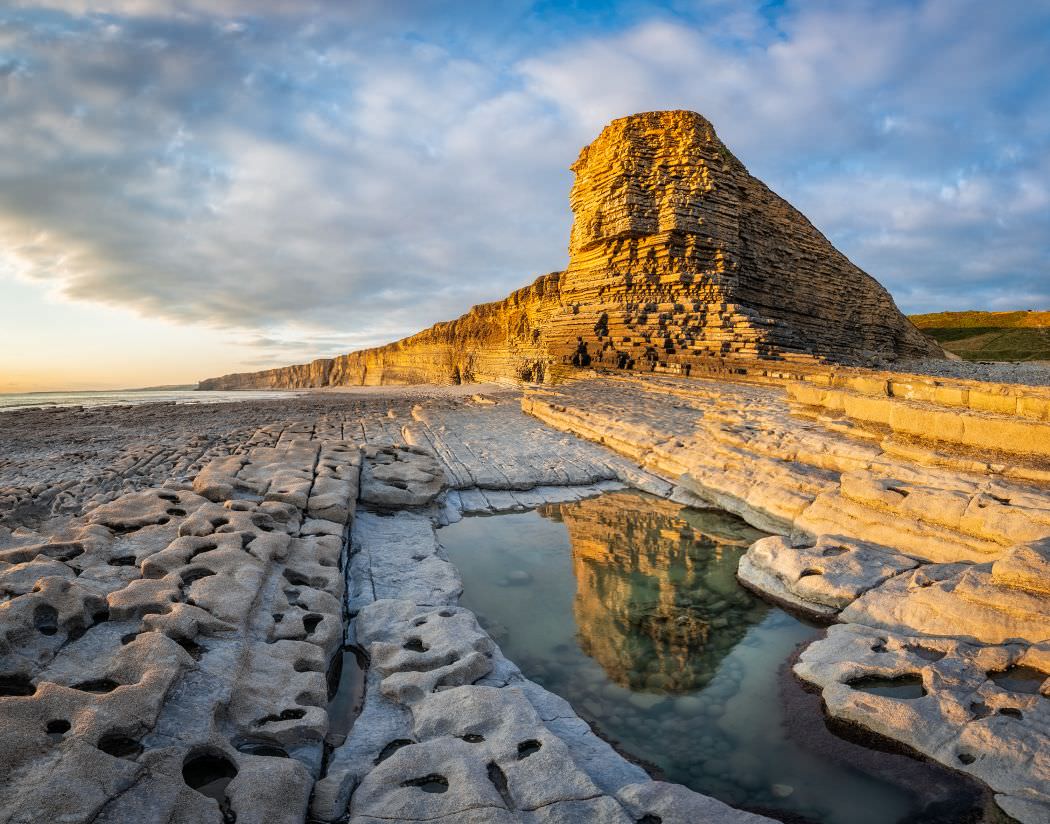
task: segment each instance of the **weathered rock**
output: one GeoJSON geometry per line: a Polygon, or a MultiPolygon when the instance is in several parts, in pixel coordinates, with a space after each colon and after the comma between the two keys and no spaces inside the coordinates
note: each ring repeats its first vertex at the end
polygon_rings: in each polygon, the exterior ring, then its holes
{"type": "Polygon", "coordinates": [[[364,503],[387,509],[416,506],[424,506],[434,501],[447,485],[441,465],[430,453],[415,447],[392,447],[368,447],[365,451],[365,458],[361,474],[361,499],[364,503]]]}
{"type": "Polygon", "coordinates": [[[896,575],[917,565],[914,560],[873,545],[823,535],[813,545],[798,545],[781,536],[771,536],[755,542],[740,561],[738,575],[741,581],[759,591],[793,606],[823,617],[832,617],[862,594],[896,575]]]}
{"type": "Polygon", "coordinates": [[[999,805],[1020,820],[1032,824],[1050,819],[1050,698],[1050,645],[1017,645],[975,646],[955,640],[919,637],[849,624],[830,628],[826,639],[814,642],[801,655],[794,671],[802,678],[820,687],[827,712],[834,718],[855,724],[901,743],[952,768],[974,775],[995,789],[999,805]],[[1019,666],[1043,677],[1017,677],[1015,683],[997,678],[1017,672],[1019,666]]]}
{"type": "Polygon", "coordinates": [[[834,248],[806,218],[753,177],[717,137],[709,121],[690,111],[642,113],[612,121],[571,167],[577,176],[569,200],[575,216],[569,243],[570,262],[566,271],[544,276],[500,302],[476,306],[468,314],[387,346],[297,366],[207,379],[199,385],[206,389],[470,382],[488,380],[542,381],[554,370],[595,367],[694,374],[731,363],[767,359],[807,362],[817,358],[855,360],[876,355],[942,357],[941,349],[901,315],[887,292],[834,248]]]}
{"type": "Polygon", "coordinates": [[[1050,641],[1050,595],[1047,591],[1046,561],[1045,554],[1047,542],[1038,547],[1021,545],[994,563],[973,565],[954,564],[928,565],[900,576],[865,594],[842,611],[842,620],[914,634],[955,637],[990,644],[1020,641],[1031,643],[1050,641]],[[1032,590],[1023,585],[1033,571],[1043,571],[1032,590]],[[1042,564],[1031,563],[1037,557],[1042,564]],[[1019,567],[1026,574],[1018,576],[1019,567]]]}

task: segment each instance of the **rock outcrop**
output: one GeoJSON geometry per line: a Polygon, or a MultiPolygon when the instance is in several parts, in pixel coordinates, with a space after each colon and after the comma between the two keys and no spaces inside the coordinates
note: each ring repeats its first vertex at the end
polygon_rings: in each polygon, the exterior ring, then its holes
{"type": "Polygon", "coordinates": [[[558,370],[588,367],[694,374],[758,360],[797,363],[820,361],[857,362],[872,357],[940,357],[943,351],[900,314],[887,291],[839,252],[802,214],[755,179],[722,143],[707,120],[691,111],[641,113],[613,121],[571,166],[577,177],[569,198],[574,214],[567,270],[543,276],[502,301],[477,306],[457,320],[439,324],[396,343],[302,365],[204,380],[200,389],[290,388],[495,380],[542,381],[558,370]]]}

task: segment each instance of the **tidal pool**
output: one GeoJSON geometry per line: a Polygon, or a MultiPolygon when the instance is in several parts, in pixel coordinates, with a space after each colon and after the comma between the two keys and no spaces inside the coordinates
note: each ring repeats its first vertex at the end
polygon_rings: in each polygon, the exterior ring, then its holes
{"type": "Polygon", "coordinates": [[[464,580],[463,605],[473,610],[504,651],[528,677],[570,701],[577,712],[624,753],[655,768],[658,775],[738,806],[790,821],[829,824],[909,824],[985,820],[986,794],[948,770],[901,755],[879,752],[832,735],[824,725],[819,697],[806,693],[789,672],[788,661],[798,649],[823,631],[763,601],[736,583],[735,572],[740,555],[763,534],[726,512],[690,509],[641,493],[624,491],[522,513],[465,519],[440,530],[439,539],[464,580]]]}

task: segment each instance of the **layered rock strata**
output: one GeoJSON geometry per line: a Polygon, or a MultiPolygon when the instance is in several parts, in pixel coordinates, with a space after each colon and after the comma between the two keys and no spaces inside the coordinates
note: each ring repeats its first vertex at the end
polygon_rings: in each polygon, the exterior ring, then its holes
{"type": "MultiPolygon", "coordinates": [[[[1046,654],[1048,495],[1039,461],[1016,453],[992,456],[923,441],[907,442],[884,426],[789,401],[778,387],[653,377],[580,382],[531,392],[520,407],[517,393],[390,390],[371,399],[335,395],[212,409],[128,409],[15,413],[0,420],[9,449],[0,461],[8,497],[0,513],[2,712],[9,719],[0,771],[0,820],[137,821],[267,821],[411,819],[424,803],[449,821],[755,821],[679,786],[653,782],[600,741],[564,702],[523,679],[469,612],[456,606],[460,579],[437,545],[434,526],[469,512],[517,510],[629,483],[684,502],[715,501],[782,536],[747,554],[799,607],[820,606],[844,622],[806,652],[797,671],[824,691],[829,712],[979,778],[995,789],[1001,806],[1021,822],[1044,821],[1047,808],[1046,654]],[[346,575],[350,638],[372,658],[364,707],[349,732],[329,696],[344,629],[340,561],[346,575]],[[548,787],[536,786],[536,764],[559,775],[548,787]],[[353,502],[366,496],[376,511],[355,511],[353,502]],[[33,441],[46,421],[47,443],[33,441]]],[[[643,555],[612,562],[649,566],[643,555]]]]}
{"type": "Polygon", "coordinates": [[[502,380],[543,381],[553,373],[587,367],[688,374],[749,368],[748,363],[765,360],[802,364],[826,360],[853,362],[876,357],[942,357],[942,350],[901,315],[886,290],[834,248],[805,217],[752,176],[718,138],[708,120],[690,111],[642,113],[612,121],[571,167],[576,176],[569,200],[574,214],[567,270],[543,276],[504,300],[474,307],[465,315],[386,346],[296,366],[204,380],[201,389],[230,389],[502,380]]]}

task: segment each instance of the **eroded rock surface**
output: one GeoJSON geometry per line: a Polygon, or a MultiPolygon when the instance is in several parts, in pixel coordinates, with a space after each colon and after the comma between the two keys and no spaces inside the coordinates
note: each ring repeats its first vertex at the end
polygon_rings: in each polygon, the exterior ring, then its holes
{"type": "Polygon", "coordinates": [[[827,638],[815,642],[803,652],[795,669],[801,678],[820,687],[830,716],[865,728],[984,781],[996,791],[999,805],[1018,820],[1036,822],[1050,820],[1050,661],[1050,644],[971,645],[952,639],[899,634],[853,624],[830,627],[827,638]]]}
{"type": "MultiPolygon", "coordinates": [[[[588,380],[530,392],[522,407],[517,393],[492,388],[475,395],[427,389],[364,395],[331,395],[193,410],[134,408],[48,414],[48,444],[36,439],[42,412],[8,413],[0,427],[16,446],[0,458],[0,481],[8,490],[0,508],[0,702],[4,715],[0,820],[139,821],[303,821],[308,813],[318,820],[378,821],[419,816],[448,821],[757,821],[681,787],[654,782],[601,741],[564,701],[526,680],[469,612],[456,606],[461,582],[435,539],[434,527],[467,514],[511,511],[630,485],[685,503],[714,502],[779,535],[753,546],[740,573],[765,593],[847,622],[805,653],[798,672],[824,690],[830,714],[880,733],[989,783],[1009,813],[1025,823],[1045,819],[1045,690],[1046,654],[1048,498],[1038,461],[1015,453],[987,454],[909,440],[871,421],[790,401],[777,385],[654,378],[588,380]],[[370,665],[361,716],[332,735],[333,666],[348,644],[370,665]],[[872,700],[913,701],[868,691],[870,678],[905,679],[887,688],[927,691],[911,711],[872,700]],[[92,439],[91,450],[62,450],[81,434],[92,439]]],[[[615,511],[597,519],[615,530],[615,511]]]]}
{"type": "Polygon", "coordinates": [[[309,441],[309,434],[280,448],[250,448],[201,487],[209,499],[181,487],[130,492],[32,541],[27,530],[8,536],[0,553],[0,678],[3,708],[0,819],[12,822],[47,820],[106,822],[147,821],[302,821],[312,784],[322,765],[328,699],[327,671],[342,642],[344,531],[355,509],[358,454],[355,444],[309,441]],[[311,512],[314,491],[330,497],[311,512]],[[312,526],[319,521],[330,525],[323,535],[312,526]],[[338,477],[338,490],[325,482],[338,477]]]}

